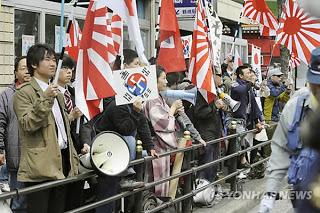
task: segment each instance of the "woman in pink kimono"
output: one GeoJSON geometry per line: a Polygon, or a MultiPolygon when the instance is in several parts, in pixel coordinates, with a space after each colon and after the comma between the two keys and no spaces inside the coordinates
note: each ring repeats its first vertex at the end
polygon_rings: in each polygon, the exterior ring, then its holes
{"type": "MultiPolygon", "coordinates": [[[[182,100],[178,100],[173,103],[171,107],[168,106],[162,96],[159,94],[159,98],[147,101],[144,106],[144,111],[146,116],[151,123],[155,133],[154,142],[154,146],[157,153],[161,154],[172,149],[176,149],[178,145],[176,136],[175,131],[180,128],[176,122],[175,115],[179,109],[183,108],[182,100]]],[[[170,156],[166,156],[152,161],[153,166],[154,180],[155,181],[162,179],[166,177],[170,176],[170,156]]],[[[161,67],[157,67],[157,85],[159,93],[163,91],[167,89],[167,83],[166,74],[161,67]]],[[[169,182],[165,182],[167,183],[160,184],[155,187],[155,191],[156,195],[161,196],[168,196],[169,188],[169,182]]]]}

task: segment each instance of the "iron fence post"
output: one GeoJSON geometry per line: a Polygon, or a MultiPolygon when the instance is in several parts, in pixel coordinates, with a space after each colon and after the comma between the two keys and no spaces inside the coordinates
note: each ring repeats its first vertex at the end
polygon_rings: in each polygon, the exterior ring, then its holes
{"type": "MultiPolygon", "coordinates": [[[[183,194],[187,194],[191,192],[192,190],[192,173],[187,175],[186,174],[183,189],[183,194]]],[[[182,202],[182,212],[187,213],[191,213],[192,211],[192,197],[189,197],[182,202]]],[[[184,159],[186,167],[186,170],[189,170],[191,167],[190,162],[191,164],[191,150],[187,151],[186,151],[184,155],[184,159]]],[[[184,140],[186,140],[186,146],[188,146],[192,145],[192,143],[190,133],[189,131],[185,131],[184,134],[184,140]]]]}
{"type": "MultiPolygon", "coordinates": [[[[237,171],[237,157],[234,157],[230,159],[230,163],[228,171],[229,171],[229,174],[233,173],[237,171]]],[[[230,139],[229,146],[229,153],[232,154],[236,152],[237,141],[237,137],[230,139]]],[[[230,190],[231,192],[235,192],[236,190],[236,177],[233,177],[229,179],[230,185],[230,190]]],[[[236,129],[237,125],[236,121],[232,121],[231,124],[231,128],[229,129],[229,133],[232,134],[236,134],[236,129]]]]}
{"type": "MultiPolygon", "coordinates": [[[[135,204],[135,213],[141,213],[142,211],[142,205],[143,191],[136,193],[134,198],[136,206],[135,204]]],[[[139,164],[135,166],[136,176],[137,181],[144,181],[143,176],[143,164],[139,164]]],[[[142,143],[139,139],[137,142],[136,149],[136,159],[141,159],[142,157],[142,152],[143,150],[142,143]]]]}

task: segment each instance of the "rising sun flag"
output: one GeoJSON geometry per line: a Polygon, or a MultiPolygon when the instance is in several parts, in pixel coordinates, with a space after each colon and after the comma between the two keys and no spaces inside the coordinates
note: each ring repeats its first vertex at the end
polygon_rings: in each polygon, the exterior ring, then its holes
{"type": "Polygon", "coordinates": [[[266,0],[246,0],[242,11],[242,15],[260,24],[260,31],[261,35],[266,36],[275,36],[276,32],[278,28],[278,22],[276,18],[271,11],[265,1],[266,0]]]}
{"type": "Polygon", "coordinates": [[[312,50],[320,46],[320,19],[310,16],[292,0],[288,0],[283,10],[280,21],[280,26],[277,32],[277,43],[284,45],[298,58],[302,60],[307,65],[310,59],[312,50]]]}

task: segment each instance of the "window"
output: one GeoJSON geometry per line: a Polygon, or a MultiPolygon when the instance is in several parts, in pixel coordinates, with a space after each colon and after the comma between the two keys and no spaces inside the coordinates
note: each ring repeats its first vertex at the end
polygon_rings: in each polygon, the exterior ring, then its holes
{"type": "Polygon", "coordinates": [[[145,19],[145,0],[137,0],[137,8],[138,18],[141,19],[145,19]]]}
{"type": "MultiPolygon", "coordinates": [[[[123,40],[123,48],[126,49],[130,49],[135,50],[135,45],[130,39],[127,27],[125,26],[124,25],[123,40]]],[[[149,49],[148,45],[149,37],[148,39],[149,31],[145,29],[142,29],[140,30],[143,44],[145,51],[145,55],[148,56],[148,49],[149,49]]]]}
{"type": "MultiPolygon", "coordinates": [[[[56,52],[60,52],[62,50],[60,49],[59,48],[59,40],[60,30],[59,32],[60,26],[60,16],[50,15],[46,14],[45,17],[45,33],[46,31],[45,38],[45,43],[49,45],[53,48],[54,48],[56,52]],[[57,36],[56,33],[56,29],[57,31],[57,36]]],[[[66,25],[67,18],[65,18],[64,21],[64,25],[66,25]]]]}
{"type": "Polygon", "coordinates": [[[40,18],[40,14],[38,13],[21,10],[16,9],[15,12],[15,22],[14,27],[15,27],[14,31],[15,35],[15,56],[19,57],[22,56],[22,51],[23,49],[26,54],[28,46],[24,46],[24,48],[22,48],[23,43],[25,45],[26,43],[21,41],[24,34],[25,35],[29,36],[30,39],[31,37],[31,43],[34,35],[34,43],[40,42],[39,41],[39,35],[40,31],[39,28],[40,18]]]}
{"type": "Polygon", "coordinates": [[[247,61],[247,54],[248,56],[247,51],[247,47],[245,46],[241,46],[241,53],[240,53],[242,57],[244,63],[251,63],[251,61],[247,61]]]}

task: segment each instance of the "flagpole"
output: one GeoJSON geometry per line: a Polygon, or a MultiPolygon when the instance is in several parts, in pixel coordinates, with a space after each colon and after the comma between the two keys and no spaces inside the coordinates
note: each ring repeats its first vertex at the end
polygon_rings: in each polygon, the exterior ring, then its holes
{"type": "Polygon", "coordinates": [[[234,50],[236,39],[238,35],[239,30],[241,22],[241,20],[243,13],[243,9],[245,2],[244,0],[241,12],[239,18],[237,25],[237,28],[234,34],[234,36],[231,49],[230,54],[232,56],[234,56],[234,50]]]}
{"type": "Polygon", "coordinates": [[[124,69],[124,62],[123,47],[123,36],[124,38],[123,33],[123,20],[121,17],[121,40],[119,49],[120,59],[121,62],[120,67],[121,70],[124,69]]]}
{"type": "Polygon", "coordinates": [[[64,36],[64,32],[63,28],[64,24],[64,8],[65,0],[61,0],[61,9],[60,24],[60,35],[59,44],[59,48],[60,50],[63,46],[64,36]]]}
{"type": "Polygon", "coordinates": [[[273,58],[274,48],[275,50],[276,43],[274,44],[273,45],[270,58],[269,64],[267,70],[267,75],[268,75],[270,64],[271,66],[271,62],[273,58]]]}
{"type": "MultiPolygon", "coordinates": [[[[58,63],[58,65],[56,71],[55,77],[53,81],[53,84],[57,84],[58,82],[60,72],[63,60],[63,58],[65,50],[65,45],[62,45],[62,48],[58,63]]],[[[70,18],[68,22],[66,33],[67,35],[70,31],[70,30],[74,13],[74,9],[77,5],[78,0],[73,0],[73,6],[71,10],[71,13],[70,18]]],[[[80,128],[80,118],[77,118],[76,128],[76,132],[78,135],[80,128]]],[[[63,31],[60,36],[60,40],[63,33],[63,31]]],[[[62,26],[60,26],[61,28],[59,29],[63,29],[62,26]]]]}
{"type": "MultiPolygon", "coordinates": [[[[59,59],[58,64],[56,71],[55,78],[54,76],[53,84],[57,84],[58,82],[59,75],[62,64],[64,54],[65,50],[65,46],[63,45],[59,59]]],[[[67,34],[71,31],[70,30],[72,22],[72,19],[70,19],[67,26],[66,34],[67,34]]],[[[77,5],[78,0],[74,0],[74,3],[71,11],[71,15],[73,18],[74,10],[74,9],[77,5]]]]}
{"type": "MultiPolygon", "coordinates": [[[[155,43],[154,55],[154,59],[158,58],[157,57],[157,42],[159,38],[159,28],[160,28],[159,26],[160,20],[161,4],[162,0],[159,0],[159,8],[158,12],[156,25],[155,28],[155,41],[156,45],[155,43]]],[[[160,47],[160,42],[159,45],[160,47]]]]}

